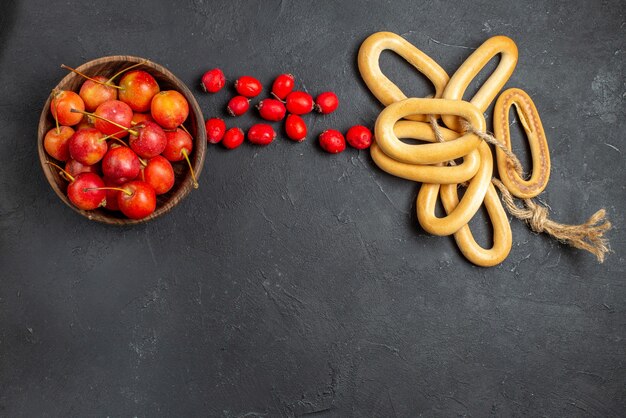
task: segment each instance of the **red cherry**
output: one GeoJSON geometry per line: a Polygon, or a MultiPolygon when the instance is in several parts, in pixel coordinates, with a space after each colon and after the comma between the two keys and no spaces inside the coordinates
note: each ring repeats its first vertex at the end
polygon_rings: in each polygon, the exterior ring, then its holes
{"type": "Polygon", "coordinates": [[[44,138],[44,147],[47,153],[54,158],[60,161],[66,161],[70,158],[69,151],[69,140],[75,131],[71,127],[65,126],[61,126],[58,128],[53,128],[47,132],[44,138]]]}
{"type": "Polygon", "coordinates": [[[78,94],[72,91],[62,90],[64,91],[53,91],[52,98],[50,105],[50,110],[53,117],[59,125],[72,126],[78,124],[82,119],[83,116],[71,110],[84,111],[85,107],[83,100],[78,94]]]}
{"type": "Polygon", "coordinates": [[[226,81],[225,76],[222,70],[217,68],[206,71],[202,77],[201,82],[201,86],[205,92],[212,93],[216,93],[224,87],[226,81]]]}
{"type": "Polygon", "coordinates": [[[193,182],[193,187],[198,189],[198,183],[195,177],[195,174],[189,156],[193,148],[193,141],[190,135],[182,129],[178,128],[174,131],[170,131],[166,132],[167,144],[162,154],[166,159],[172,162],[180,161],[185,159],[188,165],[193,182]]]}
{"type": "Polygon", "coordinates": [[[311,95],[305,92],[299,91],[295,91],[288,94],[286,100],[286,107],[289,112],[297,115],[301,115],[306,114],[311,112],[313,108],[313,99],[311,95]]]}
{"type": "Polygon", "coordinates": [[[284,105],[281,101],[274,99],[267,98],[261,101],[257,106],[260,115],[263,119],[271,121],[278,121],[283,119],[286,113],[286,109],[284,105]]]}
{"type": "Polygon", "coordinates": [[[372,142],[372,133],[367,127],[360,125],[356,125],[349,129],[346,135],[346,141],[353,147],[357,149],[364,149],[369,148],[372,142]]]}
{"type": "Polygon", "coordinates": [[[290,74],[280,74],[274,81],[272,87],[272,95],[280,100],[284,100],[290,92],[291,93],[294,87],[294,76],[290,74]]]}
{"type": "Polygon", "coordinates": [[[233,149],[239,147],[243,143],[244,139],[244,132],[239,128],[236,127],[228,129],[225,133],[224,137],[222,140],[222,144],[228,149],[233,149]]]}
{"type": "Polygon", "coordinates": [[[96,117],[94,124],[95,128],[97,129],[105,135],[110,135],[116,138],[122,138],[128,135],[128,131],[126,129],[130,128],[133,115],[133,112],[129,105],[119,100],[110,100],[98,106],[94,113],[96,117]]]}
{"type": "Polygon", "coordinates": [[[149,159],[146,166],[143,170],[143,178],[155,191],[157,195],[160,195],[168,192],[173,187],[175,180],[175,175],[171,163],[165,158],[161,156],[156,156],[149,159]]]}
{"type": "Polygon", "coordinates": [[[243,96],[236,96],[231,98],[227,106],[228,113],[232,116],[240,116],[247,112],[249,108],[249,104],[250,100],[243,96]]]}
{"type": "Polygon", "coordinates": [[[106,154],[102,161],[102,169],[104,176],[119,185],[136,178],[140,171],[141,164],[136,154],[129,147],[123,146],[113,146],[106,154]]]}
{"type": "Polygon", "coordinates": [[[346,146],[345,140],[343,136],[340,131],[330,129],[325,131],[320,134],[319,139],[320,146],[326,151],[334,154],[339,153],[345,150],[346,146]]]}
{"type": "Polygon", "coordinates": [[[93,173],[81,173],[72,179],[67,189],[67,194],[70,201],[78,208],[84,210],[92,210],[104,205],[106,198],[106,192],[100,189],[105,185],[102,179],[97,175],[93,173]]]}
{"type": "Polygon", "coordinates": [[[249,98],[255,97],[261,93],[262,89],[262,85],[259,80],[253,77],[247,76],[243,76],[235,81],[235,88],[239,95],[249,98]]]}
{"type": "Polygon", "coordinates": [[[136,112],[146,112],[150,110],[152,98],[160,91],[160,87],[154,77],[146,71],[140,70],[134,70],[125,73],[119,81],[119,100],[129,105],[132,110],[136,112]]]}
{"type": "Polygon", "coordinates": [[[307,127],[303,119],[297,115],[291,114],[287,116],[285,123],[285,128],[287,136],[294,141],[301,142],[305,140],[307,133],[307,127]]]}
{"type": "Polygon", "coordinates": [[[334,112],[337,108],[339,104],[338,99],[335,93],[331,92],[325,92],[318,95],[315,101],[315,109],[319,112],[323,114],[328,114],[334,112]]]}
{"type": "Polygon", "coordinates": [[[109,210],[114,211],[119,211],[118,199],[118,195],[120,191],[116,189],[120,186],[111,180],[105,177],[103,180],[106,188],[105,193],[106,191],[106,203],[104,207],[109,210]]]}
{"type": "Polygon", "coordinates": [[[64,168],[66,172],[72,176],[76,176],[81,173],[86,172],[91,172],[95,174],[99,174],[98,165],[85,165],[73,159],[69,159],[66,163],[64,168]]]}
{"type": "Polygon", "coordinates": [[[139,156],[143,158],[151,158],[163,152],[167,144],[167,138],[165,133],[161,127],[157,123],[149,121],[145,121],[140,123],[133,128],[137,135],[131,134],[129,138],[129,145],[134,152],[139,156]]]}
{"type": "Polygon", "coordinates": [[[156,194],[154,189],[147,183],[143,181],[135,180],[123,185],[118,195],[118,205],[121,212],[130,219],[141,219],[146,217],[153,213],[156,208],[156,194]]]}
{"type": "Polygon", "coordinates": [[[95,76],[92,78],[84,81],[79,91],[79,95],[84,100],[85,110],[92,112],[101,104],[110,100],[116,100],[118,97],[117,89],[111,85],[107,85],[108,78],[102,76],[95,76]]]}
{"type": "Polygon", "coordinates": [[[68,147],[71,158],[79,162],[84,165],[93,165],[100,161],[104,156],[108,149],[106,139],[98,129],[94,128],[87,128],[76,131],[68,141],[68,147]]]}
{"type": "Polygon", "coordinates": [[[276,133],[270,124],[254,124],[248,131],[247,136],[249,141],[254,144],[261,145],[268,145],[273,141],[276,136],[276,133]]]}
{"type": "Polygon", "coordinates": [[[222,119],[218,118],[211,118],[206,121],[205,125],[207,138],[207,142],[214,144],[219,143],[223,138],[226,131],[226,124],[222,119]]]}
{"type": "Polygon", "coordinates": [[[187,118],[189,114],[189,104],[183,95],[177,91],[173,90],[169,90],[165,91],[162,91],[154,95],[152,99],[150,109],[151,115],[158,124],[165,129],[174,129],[181,125],[187,118]]]}

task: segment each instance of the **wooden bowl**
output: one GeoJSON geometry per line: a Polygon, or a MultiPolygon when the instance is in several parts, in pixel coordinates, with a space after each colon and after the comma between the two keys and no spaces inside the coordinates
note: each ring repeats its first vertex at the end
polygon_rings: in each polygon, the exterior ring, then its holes
{"type": "MultiPolygon", "coordinates": [[[[127,219],[121,212],[109,210],[102,208],[90,211],[80,210],[71,203],[66,194],[67,181],[59,175],[59,171],[45,162],[50,161],[63,166],[64,163],[56,161],[46,153],[43,144],[43,140],[46,133],[56,125],[50,111],[51,96],[44,105],[40,118],[38,130],[38,150],[41,166],[47,180],[54,191],[63,202],[75,211],[88,219],[114,225],[129,225],[147,222],[168,212],[182,200],[193,188],[193,181],[186,161],[172,163],[175,174],[175,184],[168,193],[158,196],[156,210],[148,217],[139,220],[127,219]]],[[[149,72],[157,81],[161,90],[178,90],[188,101],[190,110],[189,115],[184,125],[193,137],[194,145],[190,158],[196,177],[200,176],[204,161],[206,149],[206,135],[203,116],[199,106],[190,90],[175,76],[167,69],[157,64],[139,57],[127,56],[110,56],[89,61],[76,69],[89,76],[101,75],[109,77],[121,70],[137,63],[143,63],[136,68],[149,72]]],[[[81,76],[71,72],[61,80],[55,89],[78,91],[84,80],[81,76]]]]}

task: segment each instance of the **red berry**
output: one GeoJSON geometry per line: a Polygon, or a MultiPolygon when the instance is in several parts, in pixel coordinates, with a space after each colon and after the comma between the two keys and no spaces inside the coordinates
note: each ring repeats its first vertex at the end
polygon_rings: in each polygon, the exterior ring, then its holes
{"type": "Polygon", "coordinates": [[[274,139],[276,137],[276,133],[271,125],[267,124],[254,124],[249,130],[247,134],[248,140],[252,143],[258,145],[267,145],[271,143],[274,139]]]}
{"type": "Polygon", "coordinates": [[[215,93],[223,88],[226,80],[223,71],[220,69],[216,68],[206,72],[202,77],[201,81],[201,85],[204,91],[211,93],[215,93]]]}
{"type": "Polygon", "coordinates": [[[228,102],[227,109],[228,113],[232,116],[240,116],[247,112],[249,108],[249,99],[243,96],[235,96],[228,102]]]}
{"type": "Polygon", "coordinates": [[[307,127],[303,119],[297,115],[291,114],[287,116],[285,123],[285,128],[287,136],[291,139],[295,141],[300,142],[304,140],[307,134],[307,127]]]}
{"type": "Polygon", "coordinates": [[[218,118],[211,118],[206,121],[205,125],[207,138],[207,142],[214,144],[219,143],[222,139],[226,131],[226,124],[222,119],[218,118]]]}
{"type": "Polygon", "coordinates": [[[325,131],[320,134],[319,138],[320,146],[326,151],[334,154],[339,153],[345,150],[346,146],[345,140],[343,135],[339,131],[330,129],[325,131]]]}
{"type": "Polygon", "coordinates": [[[323,114],[331,113],[336,110],[339,104],[338,98],[335,93],[331,92],[325,92],[318,95],[315,101],[315,107],[317,111],[323,114]]]}
{"type": "Polygon", "coordinates": [[[357,149],[364,149],[369,148],[372,142],[372,133],[367,127],[360,125],[356,125],[349,129],[346,135],[346,139],[349,144],[353,147],[357,149]]]}
{"type": "Polygon", "coordinates": [[[235,81],[235,88],[238,93],[239,94],[248,98],[252,98],[260,94],[262,90],[262,86],[259,80],[253,77],[247,76],[243,76],[235,81]]]}
{"type": "Polygon", "coordinates": [[[294,87],[294,76],[290,74],[280,74],[274,81],[272,87],[272,93],[276,98],[284,101],[288,94],[291,93],[294,87]]]}
{"type": "Polygon", "coordinates": [[[243,131],[239,128],[231,128],[226,131],[222,140],[222,144],[228,149],[232,149],[236,148],[242,144],[244,140],[244,135],[243,131]]]}
{"type": "Polygon", "coordinates": [[[307,93],[300,91],[295,91],[288,94],[286,100],[286,107],[289,112],[297,115],[301,115],[306,114],[312,111],[313,107],[313,100],[312,96],[307,93]]]}
{"type": "Polygon", "coordinates": [[[280,100],[272,99],[268,98],[261,101],[257,106],[260,115],[263,119],[271,121],[278,121],[283,119],[285,115],[286,111],[284,104],[280,100]]]}

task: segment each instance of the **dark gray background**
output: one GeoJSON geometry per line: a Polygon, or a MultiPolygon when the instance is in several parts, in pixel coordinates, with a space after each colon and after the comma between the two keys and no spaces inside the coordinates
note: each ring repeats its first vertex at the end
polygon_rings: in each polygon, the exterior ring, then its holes
{"type": "MultiPolygon", "coordinates": [[[[338,2],[164,1],[141,4],[121,0],[92,5],[78,1],[3,1],[0,17],[0,416],[8,416],[418,416],[617,416],[626,414],[626,299],[623,225],[626,199],[624,165],[626,20],[624,1],[455,2],[439,1],[338,2]],[[542,199],[551,206],[554,219],[575,224],[604,206],[615,226],[609,235],[614,253],[601,265],[592,256],[530,232],[520,221],[511,220],[515,243],[507,261],[492,269],[478,268],[465,261],[450,237],[431,237],[420,229],[413,213],[418,185],[379,172],[366,152],[351,149],[334,157],[320,151],[314,136],[331,126],[343,130],[356,123],[372,125],[381,108],[360,80],[356,67],[357,48],[368,35],[381,29],[397,32],[437,60],[450,74],[484,39],[505,33],[518,43],[520,62],[508,85],[526,89],[539,109],[551,147],[552,177],[542,199]],[[306,116],[312,134],[303,145],[280,138],[265,149],[246,144],[232,152],[211,145],[198,189],[166,216],[142,226],[122,228],[92,223],[62,205],[44,180],[36,155],[37,118],[50,90],[65,73],[60,63],[76,66],[95,57],[133,53],[167,66],[194,90],[206,116],[220,115],[232,89],[209,97],[196,88],[202,71],[219,65],[231,79],[250,73],[268,85],[280,72],[293,72],[301,87],[313,93],[334,89],[342,101],[337,113],[324,117],[306,116]]],[[[412,94],[425,96],[430,87],[390,52],[383,55],[383,69],[412,94]]],[[[483,214],[471,223],[481,242],[489,243],[483,214]]],[[[258,119],[252,115],[226,122],[246,128],[258,119]]],[[[526,155],[518,135],[515,150],[526,155]]]]}

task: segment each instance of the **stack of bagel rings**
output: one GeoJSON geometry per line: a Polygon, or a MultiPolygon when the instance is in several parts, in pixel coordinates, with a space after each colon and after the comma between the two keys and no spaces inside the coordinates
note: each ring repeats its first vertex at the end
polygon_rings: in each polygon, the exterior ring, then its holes
{"type": "Polygon", "coordinates": [[[462,254],[472,263],[486,267],[499,264],[508,256],[513,241],[508,218],[492,181],[494,167],[491,147],[475,133],[487,131],[484,113],[494,100],[493,133],[510,151],[509,112],[514,105],[529,142],[532,160],[532,173],[529,179],[522,178],[504,151],[496,147],[496,168],[501,181],[513,196],[524,199],[533,198],[543,191],[548,183],[550,171],[550,156],[544,130],[536,108],[530,97],[522,90],[513,88],[500,92],[514,71],[518,58],[517,46],[506,36],[496,36],[489,39],[473,52],[451,77],[431,58],[400,36],[389,32],[378,32],[368,37],[361,45],[358,56],[358,67],[363,80],[373,94],[385,107],[377,118],[375,126],[375,139],[370,151],[373,160],[378,167],[395,176],[422,183],[416,201],[417,219],[424,230],[435,235],[453,235],[462,254]],[[433,98],[409,98],[380,70],[379,59],[383,50],[390,50],[399,55],[432,82],[436,91],[433,98]],[[483,203],[493,226],[493,243],[491,248],[483,248],[475,240],[468,225],[483,203]],[[467,87],[488,62],[499,53],[501,57],[497,67],[472,98],[468,100],[462,99],[467,87]],[[440,195],[446,215],[442,217],[435,215],[436,203],[440,195]],[[431,124],[432,118],[442,122],[438,138],[431,124]],[[457,191],[460,184],[468,186],[460,200],[457,191]],[[409,144],[400,139],[414,139],[422,142],[409,144]],[[462,158],[459,164],[449,163],[462,158]]]}

